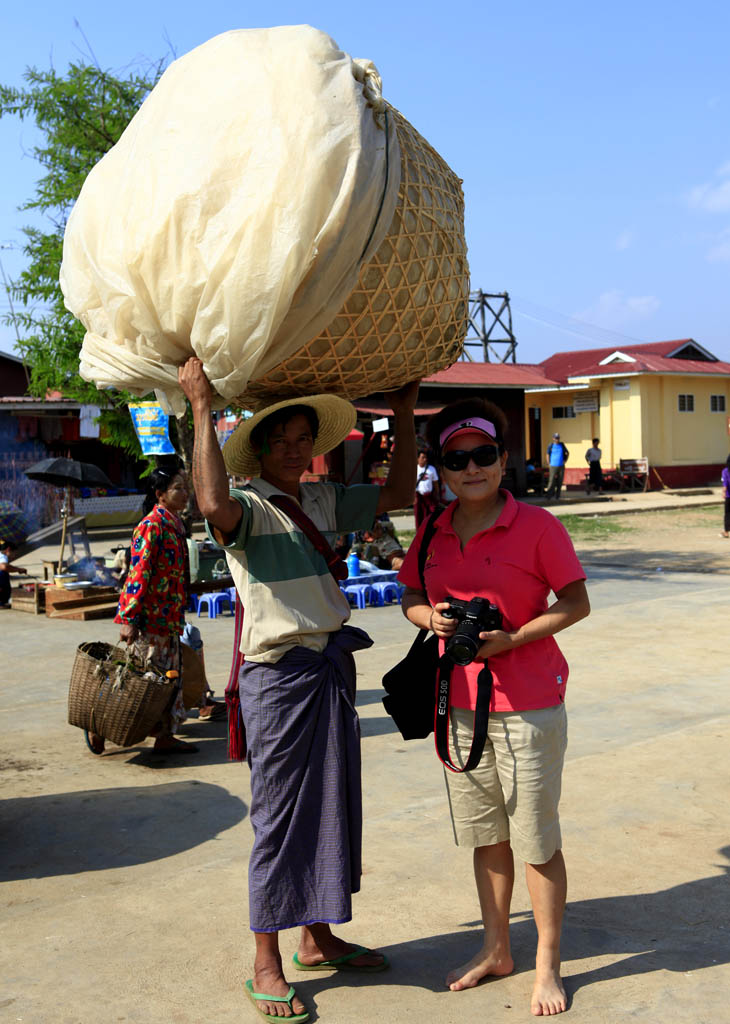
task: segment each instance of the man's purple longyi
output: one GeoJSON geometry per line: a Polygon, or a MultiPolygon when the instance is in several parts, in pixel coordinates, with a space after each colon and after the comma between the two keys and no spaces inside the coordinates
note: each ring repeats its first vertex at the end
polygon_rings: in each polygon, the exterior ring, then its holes
{"type": "Polygon", "coordinates": [[[250,815],[255,837],[249,864],[249,909],[251,930],[269,932],[320,922],[339,923],[351,920],[351,894],[360,890],[362,811],[360,772],[360,724],[355,709],[355,663],[351,652],[373,646],[369,637],[360,629],[344,625],[330,640],[322,654],[298,645],[274,664],[245,662],[239,674],[241,710],[246,727],[252,794],[250,815]]]}

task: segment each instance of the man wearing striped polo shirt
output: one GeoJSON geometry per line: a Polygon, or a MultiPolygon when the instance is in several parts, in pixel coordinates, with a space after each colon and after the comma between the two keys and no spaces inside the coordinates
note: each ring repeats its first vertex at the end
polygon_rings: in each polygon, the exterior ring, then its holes
{"type": "Polygon", "coordinates": [[[179,372],[180,383],[192,406],[195,429],[192,482],[211,537],[223,547],[244,609],[241,649],[246,658],[238,681],[253,791],[250,812],[255,838],[249,865],[250,924],[256,940],[254,974],[245,987],[260,1013],[299,1022],[309,1019],[307,1011],[284,976],[278,942],[278,931],[301,925],[301,937],[294,964],[298,970],[381,971],[389,965],[383,955],[336,938],[329,925],[351,920],[351,894],[360,888],[361,819],[359,724],[354,706],[355,678],[353,651],[373,644],[365,632],[345,625],[351,611],[322,550],[277,502],[293,499],[329,542],[338,534],[369,528],[378,514],[410,504],[416,447],[413,414],[418,388],[417,381],[391,393],[396,440],[390,473],[384,486],[299,483],[313,456],[332,450],[351,431],[357,415],[351,403],[332,395],[309,396],[273,404],[240,424],[221,452],[211,418],[211,391],[200,361],[192,357],[179,372]],[[246,487],[229,491],[228,472],[254,479],[246,487]]]}

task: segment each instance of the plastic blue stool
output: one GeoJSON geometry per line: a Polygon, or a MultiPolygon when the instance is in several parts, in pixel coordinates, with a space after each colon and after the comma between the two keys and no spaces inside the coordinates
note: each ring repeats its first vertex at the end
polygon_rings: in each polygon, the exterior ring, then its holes
{"type": "Polygon", "coordinates": [[[376,582],[371,585],[373,593],[371,597],[371,603],[381,606],[387,603],[389,604],[393,602],[401,603],[401,592],[398,584],[394,581],[383,581],[376,582]]]}
{"type": "Polygon", "coordinates": [[[188,595],[187,610],[194,612],[198,610],[199,601],[199,597],[196,593],[192,593],[188,595]]]}
{"type": "Polygon", "coordinates": [[[368,584],[344,584],[341,588],[348,600],[354,602],[358,609],[364,609],[372,592],[372,586],[368,584]]]}
{"type": "Polygon", "coordinates": [[[207,607],[209,619],[214,619],[223,609],[224,603],[228,604],[229,614],[234,615],[233,608],[231,599],[227,591],[202,593],[199,597],[197,613],[200,618],[204,604],[207,607]]]}

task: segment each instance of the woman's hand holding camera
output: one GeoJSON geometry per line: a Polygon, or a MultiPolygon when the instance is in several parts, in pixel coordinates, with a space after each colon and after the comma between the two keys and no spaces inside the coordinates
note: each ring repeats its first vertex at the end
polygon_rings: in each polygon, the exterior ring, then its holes
{"type": "Polygon", "coordinates": [[[514,635],[501,630],[495,630],[493,631],[483,631],[479,633],[479,639],[485,641],[481,646],[475,658],[476,661],[481,661],[519,646],[515,641],[514,635]]]}
{"type": "Polygon", "coordinates": [[[429,628],[441,639],[448,639],[455,631],[458,623],[454,617],[445,617],[441,612],[449,610],[450,606],[449,602],[439,602],[433,608],[430,619],[429,628]]]}

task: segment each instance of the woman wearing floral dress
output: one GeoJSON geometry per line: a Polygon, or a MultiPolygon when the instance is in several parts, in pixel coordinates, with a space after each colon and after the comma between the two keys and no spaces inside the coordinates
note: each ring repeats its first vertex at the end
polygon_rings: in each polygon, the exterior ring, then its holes
{"type": "MultiPolygon", "coordinates": [[[[188,502],[188,489],[184,475],[176,469],[159,468],[152,473],[144,517],[136,527],[132,538],[130,567],[120,599],[118,611],[114,621],[120,624],[120,639],[130,645],[135,658],[144,663],[151,662],[160,671],[176,670],[181,677],[180,654],[180,636],[185,626],[186,589],[189,578],[187,546],[184,527],[180,517],[188,502]]],[[[199,748],[175,738],[173,733],[186,716],[180,679],[175,698],[156,730],[154,751],[158,753],[195,753],[199,748]]],[[[104,752],[104,738],[90,733],[89,744],[94,753],[104,752]]]]}

